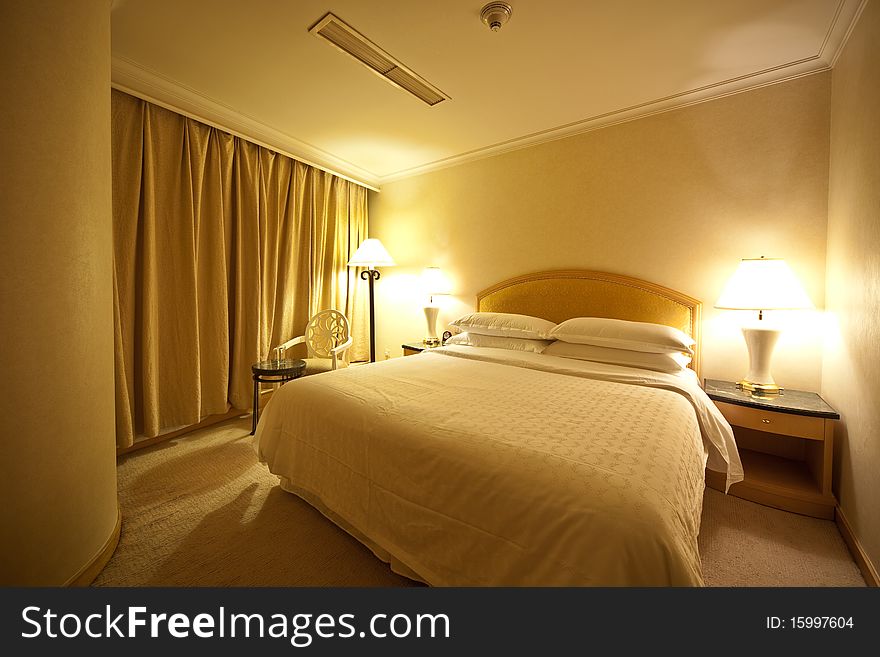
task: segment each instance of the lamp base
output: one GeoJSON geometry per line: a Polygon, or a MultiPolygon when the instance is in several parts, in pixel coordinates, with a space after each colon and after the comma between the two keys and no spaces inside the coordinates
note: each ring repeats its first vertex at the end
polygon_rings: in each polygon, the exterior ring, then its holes
{"type": "Polygon", "coordinates": [[[738,388],[752,393],[752,396],[759,397],[769,397],[781,394],[785,389],[775,384],[766,384],[756,383],[746,380],[742,380],[736,383],[738,388]]]}
{"type": "Polygon", "coordinates": [[[762,326],[742,327],[742,332],[747,345],[749,356],[749,371],[745,378],[737,383],[738,388],[751,392],[754,396],[769,396],[778,395],[782,389],[775,381],[770,371],[770,364],[773,350],[780,334],[780,330],[762,326]]]}
{"type": "Polygon", "coordinates": [[[436,325],[439,308],[433,305],[424,306],[424,311],[427,323],[427,333],[424,342],[427,346],[436,346],[440,344],[440,339],[436,331],[436,325]]]}

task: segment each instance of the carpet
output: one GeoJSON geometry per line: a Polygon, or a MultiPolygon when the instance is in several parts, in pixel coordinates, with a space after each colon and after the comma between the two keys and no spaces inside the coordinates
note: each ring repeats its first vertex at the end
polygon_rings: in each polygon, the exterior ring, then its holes
{"type": "MultiPolygon", "coordinates": [[[[119,458],[118,470],[119,496],[123,519],[120,542],[112,558],[94,582],[94,586],[262,586],[391,587],[419,585],[391,571],[366,548],[297,497],[280,490],[277,479],[258,461],[251,447],[250,416],[230,420],[119,458]]],[[[833,522],[791,514],[734,498],[707,488],[699,543],[706,585],[714,586],[865,586],[863,580],[833,522]]]]}

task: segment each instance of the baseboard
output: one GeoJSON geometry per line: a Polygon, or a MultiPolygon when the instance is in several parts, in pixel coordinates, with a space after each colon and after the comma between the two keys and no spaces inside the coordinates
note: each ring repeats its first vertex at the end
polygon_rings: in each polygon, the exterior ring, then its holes
{"type": "Polygon", "coordinates": [[[880,578],[877,570],[864,550],[858,540],[845,516],[839,506],[835,510],[835,521],[843,539],[852,555],[854,560],[861,572],[868,586],[875,587],[880,586],[880,578]]]}
{"type": "Polygon", "coordinates": [[[123,448],[117,448],[116,455],[120,456],[181,436],[199,429],[230,419],[251,413],[237,409],[230,409],[227,413],[208,416],[198,423],[169,433],[135,442],[133,445],[123,448]]]}
{"type": "Polygon", "coordinates": [[[75,575],[65,583],[65,586],[72,587],[85,587],[90,585],[109,561],[114,553],[120,539],[122,516],[117,503],[117,519],[113,530],[104,545],[92,560],[88,563],[75,575]]]}

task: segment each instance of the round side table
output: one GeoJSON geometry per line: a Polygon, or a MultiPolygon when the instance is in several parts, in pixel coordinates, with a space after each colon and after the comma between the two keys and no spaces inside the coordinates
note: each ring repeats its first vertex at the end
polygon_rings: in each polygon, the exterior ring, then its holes
{"type": "Polygon", "coordinates": [[[259,383],[284,383],[302,376],[306,367],[305,361],[300,359],[295,360],[286,359],[284,360],[272,360],[262,361],[253,365],[252,369],[254,386],[253,407],[253,419],[251,435],[255,434],[259,416],[259,383]]]}

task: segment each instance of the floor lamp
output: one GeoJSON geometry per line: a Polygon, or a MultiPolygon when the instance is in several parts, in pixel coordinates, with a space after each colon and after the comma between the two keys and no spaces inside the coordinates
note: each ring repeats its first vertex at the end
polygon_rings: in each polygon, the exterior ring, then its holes
{"type": "Polygon", "coordinates": [[[374,281],[380,279],[380,273],[375,267],[395,266],[394,262],[390,255],[378,239],[368,238],[363,241],[348,263],[348,267],[367,267],[360,274],[361,279],[368,280],[369,286],[369,317],[370,339],[370,362],[375,362],[375,325],[374,302],[374,281]]]}

